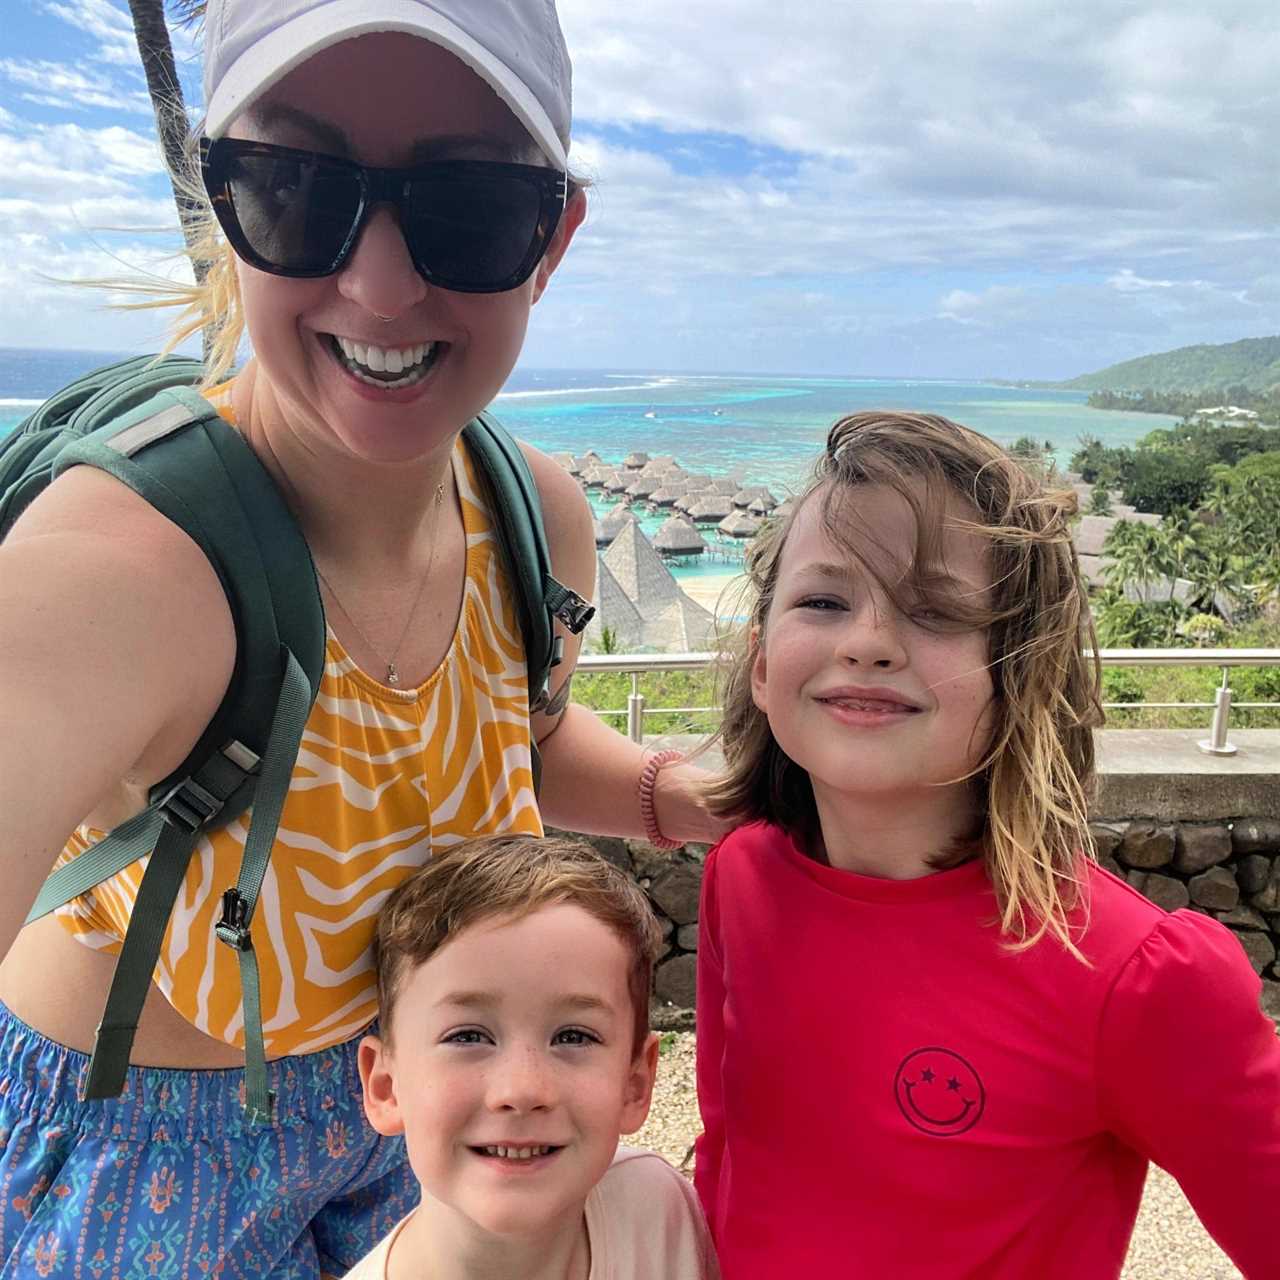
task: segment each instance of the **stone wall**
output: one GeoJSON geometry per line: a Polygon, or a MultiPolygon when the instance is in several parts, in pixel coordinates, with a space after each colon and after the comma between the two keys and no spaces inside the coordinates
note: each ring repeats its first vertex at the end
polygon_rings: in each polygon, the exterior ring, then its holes
{"type": "MultiPolygon", "coordinates": [[[[1100,819],[1091,823],[1101,863],[1168,911],[1186,907],[1219,920],[1234,932],[1255,971],[1264,979],[1264,1007],[1280,1021],[1280,820],[1258,816],[1214,821],[1173,821],[1136,818],[1100,819]]],[[[613,864],[634,877],[647,893],[663,927],[666,948],[655,973],[655,1026],[688,1026],[695,998],[698,905],[706,846],[691,845],[667,854],[642,841],[590,836],[591,843],[613,864]]]]}

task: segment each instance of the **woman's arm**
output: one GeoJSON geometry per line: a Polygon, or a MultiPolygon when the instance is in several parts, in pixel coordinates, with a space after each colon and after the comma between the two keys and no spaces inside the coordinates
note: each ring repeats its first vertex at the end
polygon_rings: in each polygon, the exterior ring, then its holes
{"type": "Polygon", "coordinates": [[[98,809],[109,826],[141,806],[147,788],[179,765],[216,709],[231,675],[236,645],[229,610],[212,566],[189,538],[115,480],[88,467],[77,467],[58,480],[23,514],[0,549],[0,872],[6,891],[0,895],[0,957],[7,953],[39,888],[72,830],[98,809]]]}
{"type": "MultiPolygon", "coordinates": [[[[579,832],[639,836],[644,834],[637,785],[645,754],[639,746],[605,724],[587,708],[571,703],[558,715],[535,714],[532,727],[544,762],[540,806],[550,824],[579,832]]],[[[590,509],[575,480],[547,456],[523,446],[541,495],[553,571],[558,579],[589,599],[595,593],[596,555],[590,509]]],[[[678,840],[712,843],[724,832],[724,824],[707,812],[699,790],[706,771],[682,764],[665,767],[658,775],[655,791],[655,816],[664,835],[678,840]]],[[[564,661],[551,672],[552,694],[572,675],[582,641],[558,626],[564,641],[564,661]]]]}

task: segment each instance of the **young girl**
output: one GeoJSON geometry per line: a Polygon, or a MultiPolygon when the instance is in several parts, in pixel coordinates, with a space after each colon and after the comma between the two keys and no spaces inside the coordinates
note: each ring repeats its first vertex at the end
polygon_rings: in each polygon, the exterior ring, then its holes
{"type": "Polygon", "coordinates": [[[1189,910],[1167,914],[1091,861],[1085,809],[1100,704],[1086,600],[1068,532],[1072,495],[1049,492],[990,441],[940,417],[865,412],[836,423],[812,483],[789,518],[754,547],[749,567],[756,596],[745,652],[730,676],[723,733],[728,772],[713,805],[742,823],[707,859],[700,927],[698,1008],[699,1094],[705,1132],[698,1146],[697,1182],[728,1280],[787,1275],[906,1280],[1092,1280],[1119,1276],[1150,1159],[1176,1175],[1209,1230],[1249,1278],[1280,1275],[1270,1221],[1280,1197],[1280,1043],[1258,1006],[1259,982],[1227,929],[1189,910]]]}

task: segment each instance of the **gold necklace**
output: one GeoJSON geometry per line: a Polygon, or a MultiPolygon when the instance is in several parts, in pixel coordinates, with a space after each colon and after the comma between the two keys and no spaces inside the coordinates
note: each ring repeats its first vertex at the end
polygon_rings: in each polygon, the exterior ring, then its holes
{"type": "Polygon", "coordinates": [[[369,650],[386,666],[385,682],[391,686],[398,686],[401,678],[395,661],[406,638],[426,586],[434,567],[439,540],[438,535],[440,516],[445,490],[444,481],[436,485],[433,506],[432,549],[428,565],[420,581],[418,589],[398,641],[390,657],[384,659],[380,652],[342,602],[333,586],[317,564],[316,572],[335,604],[360,637],[369,650]]]}

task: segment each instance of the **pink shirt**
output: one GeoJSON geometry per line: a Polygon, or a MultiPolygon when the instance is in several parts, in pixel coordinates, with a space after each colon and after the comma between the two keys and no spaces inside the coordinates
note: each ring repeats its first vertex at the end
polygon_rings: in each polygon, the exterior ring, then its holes
{"type": "Polygon", "coordinates": [[[821,866],[801,855],[781,831],[758,823],[727,836],[708,857],[699,927],[698,1080],[705,1135],[699,1142],[696,1179],[727,1280],[814,1274],[860,1280],[1101,1280],[1120,1275],[1150,1159],[1177,1177],[1208,1230],[1250,1280],[1280,1277],[1272,1220],[1280,1201],[1280,1040],[1259,1007],[1260,984],[1228,929],[1189,910],[1168,915],[1103,869],[1087,866],[1091,921],[1080,944],[1089,967],[1049,940],[1019,954],[1003,947],[994,927],[995,900],[980,862],[908,882],[874,879],[821,866]]]}
{"type": "MultiPolygon", "coordinates": [[[[621,1146],[603,1178],[589,1194],[584,1209],[591,1254],[589,1280],[718,1280],[719,1275],[703,1215],[691,1184],[658,1155],[621,1146]]],[[[408,1216],[347,1274],[347,1280],[386,1280],[388,1258],[397,1236],[409,1220],[408,1216]]]]}

